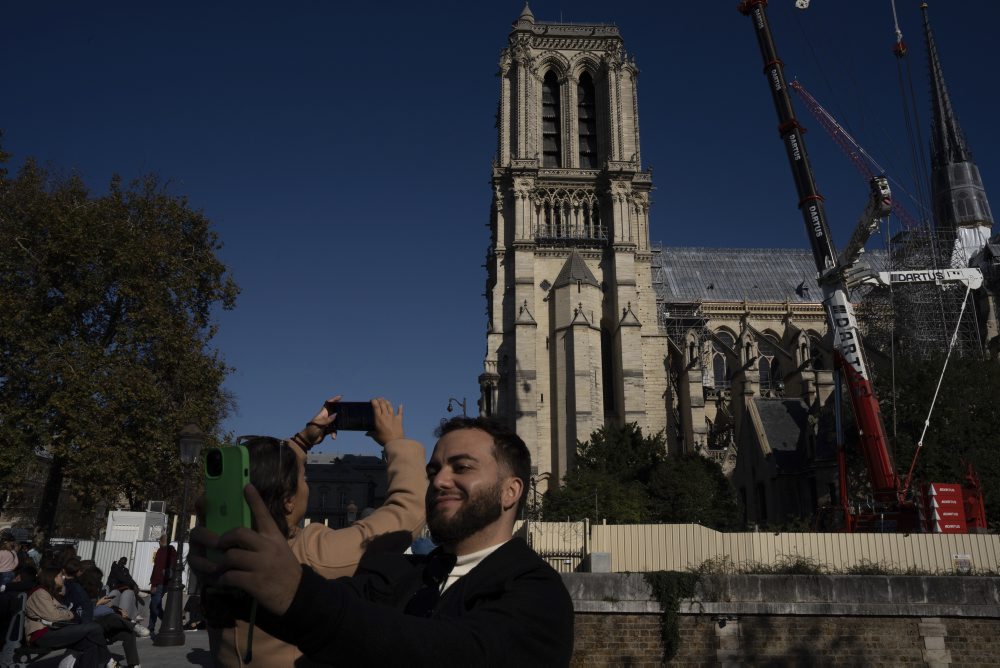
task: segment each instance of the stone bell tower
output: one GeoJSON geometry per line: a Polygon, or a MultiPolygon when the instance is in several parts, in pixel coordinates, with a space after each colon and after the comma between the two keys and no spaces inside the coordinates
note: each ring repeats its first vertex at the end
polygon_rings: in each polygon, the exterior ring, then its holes
{"type": "Polygon", "coordinates": [[[635,61],[626,55],[617,26],[537,22],[526,4],[511,32],[499,62],[498,148],[492,171],[491,243],[487,255],[487,349],[481,381],[480,413],[504,418],[529,445],[541,491],[572,469],[577,440],[587,441],[593,431],[606,424],[635,422],[649,435],[666,427],[666,338],[658,328],[655,292],[652,288],[648,220],[651,171],[641,168],[635,61]]]}

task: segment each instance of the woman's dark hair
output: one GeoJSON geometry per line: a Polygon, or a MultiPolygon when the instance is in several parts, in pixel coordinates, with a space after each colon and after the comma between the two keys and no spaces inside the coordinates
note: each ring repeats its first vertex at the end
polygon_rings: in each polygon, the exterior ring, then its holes
{"type": "Polygon", "coordinates": [[[61,569],[51,568],[43,568],[38,572],[37,581],[37,585],[54,597],[59,597],[55,580],[57,576],[61,573],[61,569]]]}
{"type": "Polygon", "coordinates": [[[299,468],[298,460],[293,449],[280,439],[261,436],[250,436],[240,438],[240,443],[247,448],[250,462],[250,480],[262,498],[277,526],[284,536],[289,537],[285,501],[294,496],[298,488],[299,468]]]}
{"type": "Polygon", "coordinates": [[[522,492],[518,505],[519,516],[527,500],[531,471],[531,462],[530,453],[524,441],[512,430],[495,418],[456,416],[447,421],[443,421],[435,431],[435,436],[439,438],[450,432],[465,429],[478,429],[490,435],[494,443],[493,454],[502,470],[522,480],[522,492]]]}

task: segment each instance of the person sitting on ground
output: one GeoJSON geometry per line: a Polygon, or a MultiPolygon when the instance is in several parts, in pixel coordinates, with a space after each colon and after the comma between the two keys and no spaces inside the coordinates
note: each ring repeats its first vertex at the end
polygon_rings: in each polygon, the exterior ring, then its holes
{"type": "Polygon", "coordinates": [[[85,622],[98,621],[109,637],[123,630],[140,637],[149,636],[148,630],[141,626],[137,627],[120,608],[114,607],[110,596],[101,595],[103,574],[93,562],[81,562],[78,557],[71,557],[63,567],[64,584],[66,592],[65,599],[71,610],[85,622]],[[103,617],[110,617],[110,619],[99,619],[103,617]]]}
{"type": "MultiPolygon", "coordinates": [[[[140,662],[136,638],[150,635],[145,627],[133,624],[120,609],[108,607],[107,597],[101,596],[103,572],[95,566],[85,567],[73,584],[81,588],[87,597],[93,619],[103,629],[107,644],[122,643],[127,664],[132,668],[139,668],[140,662]]],[[[67,583],[67,592],[71,585],[67,583]]]]}
{"type": "MultiPolygon", "coordinates": [[[[406,439],[403,428],[403,408],[396,409],[385,399],[372,399],[375,425],[369,435],[384,448],[387,465],[387,497],[385,503],[368,516],[343,529],[332,529],[316,521],[301,529],[299,525],[306,513],[310,490],[305,478],[305,452],[329,435],[336,437],[333,425],[336,397],[328,400],[308,424],[288,442],[268,437],[250,437],[244,443],[249,453],[251,481],[260,492],[272,520],[297,561],[325,577],[333,578],[352,574],[368,542],[376,536],[401,531],[415,536],[424,524],[423,498],[427,484],[424,472],[425,450],[418,442],[406,439]]],[[[207,590],[204,595],[210,642],[217,665],[226,667],[243,665],[248,628],[246,621],[227,619],[217,609],[229,605],[207,590]]],[[[302,665],[300,650],[259,630],[253,636],[253,665],[282,666],[302,665]]]]}
{"type": "Polygon", "coordinates": [[[82,623],[63,602],[61,597],[64,592],[64,582],[61,570],[43,567],[38,574],[38,585],[27,598],[24,632],[29,646],[44,649],[70,648],[76,653],[75,668],[95,668],[113,665],[102,628],[96,623],[82,623]]]}
{"type": "MultiPolygon", "coordinates": [[[[67,559],[62,568],[63,586],[64,593],[63,598],[66,605],[74,615],[84,622],[93,622],[93,613],[94,603],[83,589],[77,579],[78,574],[82,571],[82,564],[80,558],[75,556],[67,559]]],[[[104,605],[108,602],[108,598],[102,598],[98,603],[104,605]]]]}
{"type": "Polygon", "coordinates": [[[107,581],[108,595],[111,599],[111,605],[120,608],[129,620],[136,622],[140,622],[139,606],[142,601],[138,594],[139,590],[138,585],[132,577],[127,567],[127,557],[123,556],[111,565],[107,581]]]}
{"type": "Polygon", "coordinates": [[[313,662],[341,665],[567,666],[573,653],[573,604],[559,575],[521,539],[512,537],[516,517],[524,502],[530,471],[530,453],[522,440],[503,425],[492,419],[457,417],[438,429],[439,438],[426,469],[429,485],[425,499],[428,527],[439,548],[426,557],[369,551],[362,559],[355,577],[328,581],[308,566],[299,564],[253,484],[244,491],[258,529],[237,528],[219,537],[200,526],[192,533],[192,544],[225,552],[219,565],[195,553],[190,563],[207,577],[217,577],[220,584],[242,589],[260,604],[256,623],[273,635],[295,645],[313,662]]]}

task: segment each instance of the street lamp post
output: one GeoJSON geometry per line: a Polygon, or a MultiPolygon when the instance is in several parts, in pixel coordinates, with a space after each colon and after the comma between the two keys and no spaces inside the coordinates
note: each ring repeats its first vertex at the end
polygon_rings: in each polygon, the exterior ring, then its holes
{"type": "Polygon", "coordinates": [[[463,417],[467,417],[466,406],[466,399],[464,398],[460,401],[455,398],[449,398],[448,404],[446,409],[449,413],[453,411],[453,403],[461,407],[462,409],[463,417]]]}
{"type": "Polygon", "coordinates": [[[179,518],[182,523],[181,530],[177,535],[178,544],[174,566],[166,592],[167,597],[161,629],[156,636],[153,644],[157,646],[177,646],[185,644],[184,631],[182,624],[183,596],[182,570],[184,566],[183,556],[184,539],[187,532],[187,502],[188,480],[191,466],[198,461],[205,436],[195,424],[189,424],[180,431],[179,442],[180,457],[183,468],[182,510],[179,518]]]}

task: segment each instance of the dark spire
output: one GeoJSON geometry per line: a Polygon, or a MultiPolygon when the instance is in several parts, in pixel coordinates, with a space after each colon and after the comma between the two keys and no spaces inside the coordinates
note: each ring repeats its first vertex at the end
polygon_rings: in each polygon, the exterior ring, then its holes
{"type": "Polygon", "coordinates": [[[929,64],[933,113],[931,140],[932,192],[937,227],[948,229],[975,226],[992,226],[993,220],[981,177],[954,113],[946,85],[936,46],[930,26],[926,2],[921,4],[929,64]]]}
{"type": "Polygon", "coordinates": [[[927,8],[927,3],[921,3],[931,80],[931,90],[933,111],[932,132],[932,158],[935,168],[950,163],[971,161],[972,157],[963,134],[954,113],[945,83],[943,72],[939,59],[937,49],[930,26],[927,8]]]}

